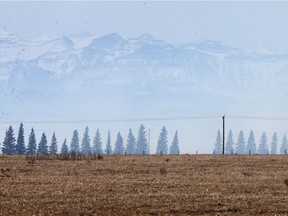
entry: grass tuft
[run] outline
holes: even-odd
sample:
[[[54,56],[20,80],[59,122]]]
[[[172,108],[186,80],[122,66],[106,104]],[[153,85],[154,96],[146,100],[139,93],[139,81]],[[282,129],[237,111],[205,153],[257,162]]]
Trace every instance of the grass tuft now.
[[[288,185],[288,179],[285,179],[284,182],[286,185],[287,187]]]
[[[160,174],[163,175],[167,174],[167,169],[165,167],[161,167],[160,170]]]

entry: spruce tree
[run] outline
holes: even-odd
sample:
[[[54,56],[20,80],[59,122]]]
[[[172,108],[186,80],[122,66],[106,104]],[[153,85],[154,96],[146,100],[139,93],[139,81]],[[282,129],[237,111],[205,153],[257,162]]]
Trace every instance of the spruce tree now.
[[[117,137],[117,139],[115,145],[114,154],[124,154],[124,148],[123,139],[120,133],[121,132],[118,132]]]
[[[213,145],[215,146],[214,149],[215,154],[222,154],[222,147],[223,149],[222,143],[222,139],[221,135],[220,130],[218,130],[215,144]]]
[[[99,154],[103,154],[102,145],[101,139],[101,135],[99,131],[99,129],[97,129],[94,139],[93,144],[94,144],[93,149],[94,153]]]
[[[140,128],[139,128],[137,140],[136,149],[136,154],[149,154],[149,148],[146,136],[146,133],[145,128],[143,124],[141,124]]]
[[[47,138],[45,134],[46,133],[42,133],[41,139],[39,144],[38,147],[37,153],[40,154],[48,154],[48,149]]]
[[[285,154],[286,153],[287,155],[288,151],[288,144],[286,134],[284,134],[282,141],[282,143],[280,149],[280,154]]]
[[[66,138],[65,138],[61,148],[61,154],[68,154],[69,152],[68,146],[66,140]]]
[[[267,133],[263,132],[260,139],[260,145],[259,143],[258,153],[261,154],[267,154],[268,149],[267,138],[266,134]]]
[[[170,148],[170,154],[178,154],[180,153],[178,139],[178,131],[176,131],[171,145]]]
[[[71,153],[78,153],[80,152],[79,145],[79,138],[78,131],[76,130],[74,130],[73,133],[70,145],[70,149]]]
[[[250,151],[250,154],[256,154],[257,152],[256,144],[254,135],[253,130],[251,130],[249,136],[247,143],[247,151],[248,155]]]
[[[239,133],[237,141],[236,149],[236,153],[239,154],[245,154],[246,152],[246,145],[243,131],[241,130]]]
[[[127,140],[126,151],[127,154],[134,154],[135,152],[136,145],[136,141],[134,136],[132,132],[132,130],[130,127]]]
[[[89,130],[88,125],[85,129],[85,131],[83,135],[82,144],[82,152],[83,154],[87,154],[91,153],[90,140],[89,134]]]
[[[15,146],[16,146],[15,142],[16,140],[14,134],[14,132],[12,126],[10,126],[8,130],[7,132],[6,130],[6,132],[3,144],[2,151],[3,154],[9,154],[7,155],[15,154],[16,152]]]
[[[57,141],[55,133],[55,131],[52,136],[51,143],[49,149],[49,153],[52,154],[56,154],[58,150]]]
[[[164,125],[159,135],[158,144],[156,150],[156,154],[168,154],[168,148],[167,141],[168,143],[167,136],[167,131]]]
[[[271,149],[270,155],[271,154],[277,154],[278,142],[277,134],[275,131],[272,138]]]
[[[112,154],[111,140],[110,131],[108,131],[108,133],[106,147],[106,148],[105,150],[106,154],[110,155],[108,154]]]
[[[29,136],[29,139],[27,149],[27,154],[36,154],[36,139],[34,130],[32,127],[31,132]]]
[[[234,147],[233,134],[231,128],[230,131],[229,131],[227,140],[226,145],[225,152],[226,154],[230,154],[234,152],[235,152]]]
[[[23,125],[21,122],[18,133],[16,148],[16,152],[14,153],[19,154],[25,154],[26,152],[25,142],[24,135],[24,130]]]

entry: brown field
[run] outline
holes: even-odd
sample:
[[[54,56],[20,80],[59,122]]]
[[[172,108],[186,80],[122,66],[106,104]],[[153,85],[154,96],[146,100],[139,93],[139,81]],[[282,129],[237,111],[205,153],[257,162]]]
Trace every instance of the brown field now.
[[[116,155],[106,156],[101,160],[82,159],[78,161],[64,160],[29,160],[19,156],[8,156],[0,155],[0,215],[261,215],[288,215],[288,182],[284,181],[288,178],[288,156],[281,156],[199,155],[157,156],[153,155],[125,156]]]

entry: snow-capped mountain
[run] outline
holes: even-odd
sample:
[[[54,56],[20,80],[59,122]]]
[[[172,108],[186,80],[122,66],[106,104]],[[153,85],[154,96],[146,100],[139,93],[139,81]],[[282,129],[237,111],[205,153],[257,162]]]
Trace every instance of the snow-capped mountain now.
[[[173,113],[179,115],[184,112],[189,113],[192,104],[195,112],[221,112],[221,106],[215,105],[215,110],[211,111],[209,104],[216,100],[222,102],[229,98],[236,101],[243,100],[251,101],[277,95],[281,97],[287,96],[288,72],[288,54],[262,53],[255,54],[214,41],[206,41],[201,43],[176,45],[167,43],[148,34],[144,34],[136,38],[124,38],[115,33],[95,38],[88,34],[72,36],[65,36],[51,40],[35,39],[24,39],[9,33],[4,28],[0,30],[0,99],[6,103],[2,108],[3,113],[10,113],[11,118],[20,112],[24,115],[23,106],[32,117],[35,113],[48,112],[60,116],[66,106],[73,107],[76,113],[83,112],[78,101],[88,106],[86,114],[92,113],[93,109],[102,112],[122,115],[130,107],[134,110],[128,113],[137,115],[148,107],[150,114],[155,115]],[[114,104],[118,107],[119,112],[114,112]]]

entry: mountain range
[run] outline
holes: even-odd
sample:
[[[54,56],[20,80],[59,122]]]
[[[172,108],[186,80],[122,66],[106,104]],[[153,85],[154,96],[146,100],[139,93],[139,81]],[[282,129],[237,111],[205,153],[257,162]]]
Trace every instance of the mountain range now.
[[[288,72],[288,54],[267,52],[255,52],[247,51],[227,45],[217,41],[205,41],[200,43],[182,44],[171,44],[147,34],[134,38],[124,38],[116,33],[98,37],[88,34],[65,36],[53,39],[46,38],[38,39],[25,39],[10,33],[3,27],[0,31],[0,100],[6,103],[1,103],[2,115],[0,119],[14,120],[18,119],[79,118],[140,117],[195,115],[244,112],[242,114],[253,113],[270,114],[271,109],[264,109],[262,100],[267,100],[271,103],[277,103],[287,96]],[[249,103],[255,103],[255,106],[249,107]]]

